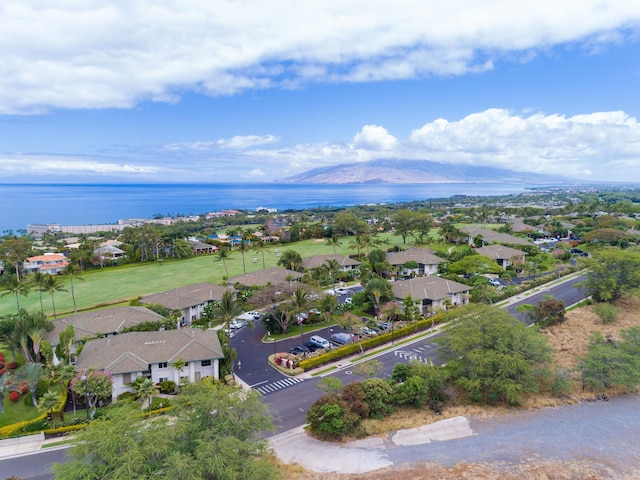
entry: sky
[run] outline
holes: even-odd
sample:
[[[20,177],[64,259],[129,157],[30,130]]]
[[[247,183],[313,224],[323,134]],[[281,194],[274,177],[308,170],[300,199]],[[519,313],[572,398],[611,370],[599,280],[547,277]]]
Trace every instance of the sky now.
[[[380,159],[421,160],[506,168],[517,171],[558,175],[582,181],[640,182],[640,2],[636,0],[438,0],[304,0],[166,0],[162,2],[48,0],[4,1],[0,5],[0,183],[168,183],[271,182],[315,168]]]

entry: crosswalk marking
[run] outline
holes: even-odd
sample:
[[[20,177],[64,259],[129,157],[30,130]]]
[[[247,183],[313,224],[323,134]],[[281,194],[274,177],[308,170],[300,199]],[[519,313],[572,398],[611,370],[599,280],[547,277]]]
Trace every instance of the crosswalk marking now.
[[[296,378],[284,378],[284,379],[265,384],[256,387],[254,388],[264,395],[274,392],[278,390],[292,386],[296,384],[304,381],[304,379]]]

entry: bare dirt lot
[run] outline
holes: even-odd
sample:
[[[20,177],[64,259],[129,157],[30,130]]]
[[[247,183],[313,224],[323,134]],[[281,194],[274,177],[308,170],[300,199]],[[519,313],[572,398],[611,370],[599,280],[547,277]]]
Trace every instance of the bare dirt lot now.
[[[287,479],[322,480],[395,480],[440,479],[477,479],[482,480],[541,479],[601,479],[605,478],[626,479],[640,478],[640,474],[628,474],[628,465],[622,465],[624,460],[603,457],[597,458],[586,455],[567,461],[550,461],[532,452],[517,463],[492,462],[482,463],[459,463],[453,466],[446,466],[430,463],[408,465],[404,468],[398,466],[365,474],[350,475],[331,473],[318,473],[306,471],[298,465],[284,465],[283,470]],[[522,409],[535,409],[576,403],[594,399],[595,392],[583,392],[580,377],[575,371],[579,358],[585,354],[591,333],[598,331],[607,336],[618,338],[620,330],[640,325],[640,301],[636,298],[623,298],[615,302],[620,311],[617,321],[611,324],[604,324],[590,305],[568,312],[566,321],[543,332],[553,350],[553,366],[568,373],[572,380],[570,393],[562,398],[542,395],[530,396]],[[514,410],[504,407],[486,409],[474,405],[460,404],[446,407],[441,418],[458,415],[464,415],[470,417],[507,416]],[[424,412],[416,413],[413,417],[402,411],[397,417],[387,420],[387,430],[405,428],[437,420]],[[372,427],[370,431],[383,431],[385,427]],[[617,392],[607,392],[610,397]]]

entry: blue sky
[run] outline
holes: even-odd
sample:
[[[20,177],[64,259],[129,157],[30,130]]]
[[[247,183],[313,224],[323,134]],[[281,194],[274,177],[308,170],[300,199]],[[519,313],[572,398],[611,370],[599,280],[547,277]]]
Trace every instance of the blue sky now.
[[[605,2],[588,0],[539,1],[362,1],[220,0],[213,2],[178,0],[151,7],[145,2],[105,2],[95,7],[76,0],[6,2],[0,9],[0,182],[269,182],[318,167],[380,159],[407,159],[481,165],[572,177],[584,181],[640,181],[640,1]]]

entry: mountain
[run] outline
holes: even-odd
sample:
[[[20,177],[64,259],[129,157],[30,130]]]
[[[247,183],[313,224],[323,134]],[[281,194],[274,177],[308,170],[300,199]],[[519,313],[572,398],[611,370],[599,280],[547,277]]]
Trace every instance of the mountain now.
[[[452,164],[447,164],[430,161],[400,160],[374,160],[374,161],[317,168],[297,175],[276,180],[280,183],[313,183],[326,184],[371,183],[377,184],[384,183],[405,184],[428,183],[556,183],[554,184],[571,182],[570,179],[555,176],[513,171],[499,168]]]

